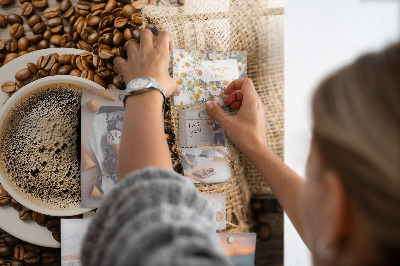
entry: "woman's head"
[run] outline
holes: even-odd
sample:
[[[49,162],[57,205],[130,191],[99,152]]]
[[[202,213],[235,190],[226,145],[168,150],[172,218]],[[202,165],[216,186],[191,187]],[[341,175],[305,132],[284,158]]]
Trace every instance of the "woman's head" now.
[[[306,215],[304,219],[306,234],[317,262],[333,260],[344,263],[381,263],[387,265],[399,263],[400,259],[400,44],[395,44],[378,53],[367,54],[325,79],[316,90],[313,100],[313,137],[307,172],[308,177],[303,195],[303,205]]]

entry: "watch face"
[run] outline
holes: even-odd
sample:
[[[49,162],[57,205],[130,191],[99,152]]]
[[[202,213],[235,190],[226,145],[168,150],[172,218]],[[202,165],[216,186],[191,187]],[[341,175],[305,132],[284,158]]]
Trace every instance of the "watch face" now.
[[[148,86],[151,82],[149,78],[145,77],[141,78],[139,78],[135,80],[134,81],[132,84],[132,88],[138,90],[136,89],[141,89],[149,87]]]

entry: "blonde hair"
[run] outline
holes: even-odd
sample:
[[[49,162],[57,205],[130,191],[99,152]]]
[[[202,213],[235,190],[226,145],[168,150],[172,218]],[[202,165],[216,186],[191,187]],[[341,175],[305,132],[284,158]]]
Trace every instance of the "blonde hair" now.
[[[314,122],[313,139],[321,160],[322,167],[336,171],[340,177],[349,200],[360,209],[371,228],[371,235],[374,240],[375,249],[379,255],[379,263],[390,265],[400,265],[400,42],[390,46],[380,53],[372,53],[364,55],[351,64],[341,69],[323,81],[317,89],[313,98],[313,118]]]

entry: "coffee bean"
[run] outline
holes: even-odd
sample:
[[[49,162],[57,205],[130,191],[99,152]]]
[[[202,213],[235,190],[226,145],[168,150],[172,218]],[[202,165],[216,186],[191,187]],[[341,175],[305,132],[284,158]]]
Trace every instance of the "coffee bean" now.
[[[61,242],[61,237],[60,230],[58,229],[53,231],[52,230],[52,235],[55,240],[59,242]]]
[[[158,31],[154,24],[148,23],[150,24],[146,24],[145,28],[150,30],[153,34],[153,35],[157,35],[158,33]]]
[[[62,35],[62,36],[60,40],[60,44],[58,44],[62,47],[65,47],[66,44],[72,41],[72,36],[69,34],[66,34]]]
[[[81,40],[80,40],[77,45],[77,47],[80,47],[80,49],[88,51],[91,51],[92,50],[91,45],[90,45],[87,43]]]
[[[12,25],[17,23],[19,24],[23,24],[23,20],[22,17],[16,14],[11,14],[7,16],[7,21],[9,25]]]
[[[11,3],[13,1],[11,0],[0,0],[0,4],[1,6],[5,6]]]
[[[72,27],[69,25],[65,25],[64,28],[64,34],[72,34]]]
[[[31,63],[27,63],[27,66],[30,71],[35,75],[36,75],[38,70],[36,64],[29,62]]]
[[[41,214],[36,212],[32,212],[32,218],[35,222],[39,224],[43,223],[45,219],[45,215],[43,214]]]
[[[46,29],[46,24],[44,22],[40,22],[38,23],[32,27],[32,32],[35,34],[39,34],[43,33]]]
[[[37,77],[38,79],[43,78],[49,76],[49,72],[44,70],[39,70],[37,74]]]
[[[73,69],[69,74],[69,75],[74,76],[80,77],[81,76],[81,72],[77,69]]]
[[[16,53],[7,53],[6,55],[3,63],[5,64],[18,57],[18,54]]]
[[[16,83],[12,81],[8,81],[8,82],[3,83],[1,87],[3,92],[7,93],[11,93],[15,92],[16,88]],[[7,202],[6,206],[8,204]]]
[[[31,28],[37,24],[43,21],[42,20],[42,19],[40,15],[35,14],[33,15],[28,19],[27,23],[30,28]]]
[[[40,253],[40,249],[39,246],[38,246],[31,244],[27,244],[25,247],[25,251],[28,252],[36,253]]]
[[[59,11],[57,7],[49,7],[45,9],[43,14],[45,18],[49,19],[53,18],[58,17],[59,13]]]
[[[47,264],[55,262],[57,257],[55,253],[54,252],[46,251],[41,254],[41,262]]]
[[[47,30],[46,29],[42,35],[43,39],[45,39],[49,41],[50,41],[50,40],[53,35],[52,31],[48,29]]]
[[[20,10],[20,14],[23,16],[28,17],[32,15],[34,11],[34,7],[32,3],[30,2],[25,2],[21,5]]]
[[[22,25],[18,23],[14,24],[10,27],[10,32],[9,32],[12,37],[17,39],[23,36],[24,34],[24,29]]]
[[[85,1],[80,1],[82,2],[78,2],[76,5],[77,9],[88,11],[92,10],[91,9],[91,5],[90,3]]]
[[[49,19],[46,24],[47,24],[48,27],[52,28],[58,26],[62,24],[62,19],[59,17],[54,17],[50,19]]]
[[[113,44],[113,34],[111,33],[106,33],[102,36],[104,37],[103,42],[105,44],[109,46],[112,46]]]
[[[19,218],[24,221],[32,219],[31,218],[31,213],[30,211],[22,210],[19,213]]]
[[[142,14],[140,13],[134,13],[132,16],[131,20],[135,23],[140,25],[140,23],[141,25],[143,21]]]
[[[131,19],[132,16],[135,12],[135,8],[130,4],[128,4],[124,6],[122,11],[124,15],[127,19]]]
[[[11,261],[10,266],[24,266],[24,263],[20,261]]]
[[[11,200],[12,199],[8,196],[2,196],[4,197],[0,197],[0,206],[6,206],[10,204]],[[2,90],[7,93],[11,93],[15,91],[15,90],[16,89],[11,86],[4,86],[4,89],[2,86]]]
[[[50,76],[52,76],[57,75],[60,68],[61,68],[61,64],[59,63],[55,63],[51,69],[50,72]]]
[[[33,73],[31,72],[29,68],[25,68],[20,70],[15,74],[15,79],[19,81],[23,81],[28,79],[32,77]]]
[[[71,62],[71,60],[72,56],[68,54],[63,54],[65,55],[60,55],[57,59],[58,62],[63,65],[68,64],[72,63]]]
[[[91,12],[94,12],[99,10],[103,11],[106,6],[106,3],[100,3],[96,4],[92,6],[91,7]],[[89,15],[91,15],[90,13]]]
[[[42,62],[41,63],[41,68],[46,71],[50,71],[54,64],[56,63],[57,59],[55,55],[54,54],[50,54],[50,55],[45,56]]]
[[[70,0],[63,0],[59,5],[59,9],[61,13],[63,13],[67,11],[71,6],[71,4]]]
[[[23,258],[26,263],[36,263],[40,261],[40,256],[36,253],[30,252],[26,252],[28,253],[25,253]]]
[[[75,14],[75,7],[71,6],[67,11],[63,12],[63,18],[67,19],[71,17],[71,16]]]
[[[109,0],[106,5],[104,9],[105,11],[112,12],[117,6],[117,1],[115,0]]]
[[[6,42],[2,39],[0,37],[0,51],[4,50],[6,46]]]
[[[121,46],[123,45],[125,41],[124,36],[121,32],[116,32],[113,37],[113,42],[114,46]]]
[[[98,75],[94,75],[94,77],[93,81],[101,86],[105,88],[107,87],[107,82],[104,80]]]
[[[5,16],[1,14],[0,15],[0,28],[3,28],[7,27],[7,20]]]
[[[10,247],[6,245],[2,245],[1,247],[0,245],[0,258],[6,258],[11,256],[12,254],[12,249]]]
[[[49,42],[46,40],[44,39],[42,40],[38,43],[36,45],[36,49],[40,50],[43,49],[49,48]]]
[[[128,20],[126,18],[122,17],[117,17],[114,21],[114,27],[118,29],[124,29],[127,25]]]
[[[18,210],[21,210],[22,209],[22,205],[17,202],[13,197],[11,200],[11,206]],[[16,90],[17,90],[23,87],[24,85],[24,83],[20,81],[16,81]]]
[[[69,74],[72,70],[74,68],[70,65],[65,65],[61,67],[60,68],[58,72],[59,75],[65,75]]]
[[[81,77],[92,81],[93,81],[94,77],[94,72],[91,70],[84,70],[83,72],[82,70]]]
[[[144,8],[147,4],[147,0],[136,0],[132,2],[132,5],[136,10]]]
[[[99,33],[96,31],[93,32],[93,33],[88,36],[87,41],[89,45],[94,45],[96,42],[97,44],[97,42],[100,37]]]
[[[59,25],[59,26],[54,27],[49,30],[54,34],[62,34],[63,30],[63,25]]]
[[[5,237],[4,240],[5,244],[7,244],[9,246],[13,246],[17,245],[20,241],[20,240],[10,235],[9,235]]]
[[[47,6],[47,0],[31,0],[31,1],[33,5],[34,6],[38,8],[43,8]]]
[[[126,28],[124,31],[124,37],[126,41],[128,41],[134,39],[133,32],[134,31],[130,28]]]
[[[11,38],[7,40],[5,44],[5,49],[9,52],[13,53],[17,51],[18,49],[18,42],[15,38]]]
[[[95,27],[99,25],[101,18],[102,17],[96,16],[92,16],[88,21],[88,26],[93,27]]]
[[[42,40],[43,38],[43,36],[39,34],[32,36],[28,38],[28,39],[31,44],[36,44]]]
[[[21,51],[26,51],[26,50],[29,46],[30,45],[29,40],[28,38],[24,37],[23,37],[19,39],[18,42],[18,49]]]
[[[50,43],[57,46],[60,46],[60,41],[62,37],[61,35],[53,35],[50,39]]]
[[[22,244],[19,244],[14,247],[14,252],[13,252],[15,260],[16,259],[22,261],[24,259],[25,251],[25,250]]]

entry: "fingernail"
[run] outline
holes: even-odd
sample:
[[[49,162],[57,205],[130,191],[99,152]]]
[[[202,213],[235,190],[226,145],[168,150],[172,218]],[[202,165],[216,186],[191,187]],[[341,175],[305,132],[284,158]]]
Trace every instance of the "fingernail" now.
[[[182,91],[181,86],[178,85],[177,95],[178,94],[179,95]]]
[[[209,112],[214,108],[213,104],[211,102],[207,102],[205,106],[206,110]]]

